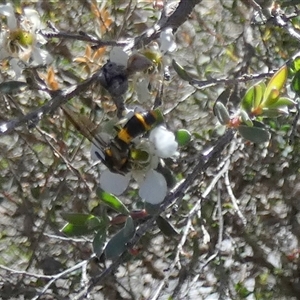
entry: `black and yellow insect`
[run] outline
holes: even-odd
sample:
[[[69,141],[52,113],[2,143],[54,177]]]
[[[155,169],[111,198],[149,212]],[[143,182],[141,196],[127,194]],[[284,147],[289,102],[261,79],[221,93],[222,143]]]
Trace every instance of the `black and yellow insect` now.
[[[157,110],[152,110],[139,113],[134,113],[134,115],[128,119],[124,126],[118,129],[117,130],[117,134],[111,141],[108,147],[104,151],[105,156],[104,161],[101,159],[110,170],[119,173],[125,173],[129,171],[130,167],[130,161],[132,157],[131,153],[132,149],[131,143],[135,138],[144,134],[149,131],[158,124],[161,120],[161,113]]]
[[[151,110],[149,111],[138,113],[134,113],[134,114],[125,124],[118,132],[116,137],[115,138],[116,141],[121,141],[128,145],[129,144],[131,143],[133,139],[145,133],[153,128],[156,123],[158,123],[158,119],[159,115],[157,110]]]
[[[123,174],[127,173],[130,169],[130,162],[132,158],[131,152],[134,147],[132,143],[133,139],[144,134],[153,128],[162,121],[162,116],[159,110],[152,110],[139,113],[137,112],[131,117],[126,122],[123,126],[116,128],[117,132],[116,136],[107,140],[101,134],[96,134],[96,125],[86,117],[81,115],[77,115],[71,110],[65,106],[62,108],[68,118],[76,128],[98,148],[103,152],[96,152],[97,157],[113,172]]]

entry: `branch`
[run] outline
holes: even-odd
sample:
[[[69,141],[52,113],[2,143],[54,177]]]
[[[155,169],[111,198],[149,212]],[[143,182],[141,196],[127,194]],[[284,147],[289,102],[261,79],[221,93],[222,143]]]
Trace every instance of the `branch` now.
[[[124,50],[128,50],[132,48],[140,48],[148,44],[155,39],[159,38],[161,31],[166,28],[171,28],[175,30],[183,24],[187,19],[190,14],[193,10],[195,6],[203,0],[181,0],[179,4],[173,13],[165,18],[162,22],[161,19],[156,25],[149,29],[141,35],[135,38]]]
[[[170,15],[160,27],[161,29],[162,30],[169,27],[176,30],[178,28],[186,21],[196,5],[200,3],[203,0],[181,0],[179,4],[175,11]]]
[[[189,83],[199,89],[203,89],[221,84],[226,84],[230,85],[235,84],[238,82],[245,82],[253,80],[261,79],[265,78],[270,77],[275,74],[276,70],[270,70],[272,71],[266,73],[252,74],[244,74],[236,78],[229,78],[217,79],[213,78],[206,80],[202,80],[192,79]]]
[[[108,41],[104,41],[90,35],[86,34],[86,33],[81,31],[78,33],[63,32],[58,30],[55,26],[54,24],[49,21],[48,22],[48,26],[54,31],[50,32],[49,32],[42,30],[39,31],[44,37],[49,38],[60,38],[77,40],[89,42],[95,44],[91,47],[94,48],[99,48],[107,46],[118,46],[123,47],[128,44],[126,42]]]
[[[53,97],[50,101],[41,107],[25,115],[10,121],[2,123],[0,123],[0,136],[6,134],[10,133],[12,131],[17,127],[23,124],[23,123],[30,122],[30,126],[35,126],[45,114],[49,114],[53,113],[56,109],[74,97],[85,91],[93,83],[98,79],[100,73],[96,73],[91,77],[83,82],[75,86],[73,86],[65,91],[59,91],[58,95]]]

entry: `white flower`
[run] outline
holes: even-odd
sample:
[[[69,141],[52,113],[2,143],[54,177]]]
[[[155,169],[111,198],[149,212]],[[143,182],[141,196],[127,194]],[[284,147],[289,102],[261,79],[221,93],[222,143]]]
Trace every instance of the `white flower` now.
[[[173,36],[172,28],[167,28],[161,32],[160,37],[160,48],[161,52],[165,53],[168,52],[172,52],[176,50],[177,48],[174,35]]]
[[[24,14],[20,17],[20,21],[18,22],[12,5],[10,4],[0,5],[0,16],[6,16],[6,26],[3,26],[0,36],[0,59],[11,57],[18,58],[25,62],[30,62],[36,65],[41,64],[47,64],[51,62],[52,58],[46,50],[43,50],[39,47],[47,41],[37,32],[41,29],[41,21],[38,12],[29,8],[24,8]],[[17,68],[14,73],[18,73]],[[17,65],[15,63],[12,67]]]
[[[150,133],[149,140],[142,138],[136,138],[133,144],[128,146],[131,147],[131,155],[135,151],[137,155],[136,159],[130,158],[131,171],[125,175],[119,174],[106,170],[100,174],[100,187],[107,192],[117,195],[121,195],[127,188],[132,177],[136,180],[140,188],[139,193],[140,197],[145,201],[152,204],[158,204],[162,202],[167,193],[167,183],[165,177],[155,170],[157,167],[160,159],[169,157],[175,154],[178,146],[173,133],[169,131],[163,126],[156,126]],[[103,150],[99,149],[94,145],[92,145],[91,152],[91,156],[93,160],[99,160],[99,158],[94,152],[103,153]]]

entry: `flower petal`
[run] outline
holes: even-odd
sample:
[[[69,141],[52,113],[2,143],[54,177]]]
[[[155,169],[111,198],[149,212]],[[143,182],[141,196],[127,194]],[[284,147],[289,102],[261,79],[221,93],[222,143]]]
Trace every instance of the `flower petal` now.
[[[168,28],[164,30],[163,30],[160,35],[160,49],[162,53],[168,52],[166,51],[172,52],[176,50],[177,46],[175,42],[175,38],[172,31],[173,31],[172,28]]]
[[[144,199],[144,201],[145,201],[151,204],[157,204],[161,203],[164,199],[167,193],[167,184],[165,179],[163,175],[154,170],[149,170],[146,175],[144,182],[141,184],[139,192],[140,197]]]
[[[111,193],[117,196],[121,195],[127,188],[129,184],[129,182],[131,178],[129,174],[125,176],[121,175],[122,174],[113,173],[108,170],[104,170],[100,175],[100,187],[105,191],[109,193]]]
[[[45,65],[51,63],[53,59],[52,58],[50,54],[45,50],[39,48],[35,46],[32,49],[32,59],[35,64],[40,65]]]
[[[32,32],[36,32],[34,31],[41,29],[41,22],[40,17],[37,11],[33,9],[27,8],[24,9],[24,14],[28,21],[30,21],[31,28],[25,28],[28,30]]]
[[[99,155],[104,161],[105,157],[105,156],[102,150],[95,145],[96,144],[92,143],[90,152],[91,156],[91,159],[94,161],[99,161]]]
[[[136,83],[136,91],[139,103],[145,103],[149,101],[151,95],[148,88],[149,84],[149,80],[145,79],[142,79],[142,80]]]
[[[127,66],[128,56],[126,52],[121,49],[123,48],[117,47],[113,47],[110,53],[110,61],[116,63],[118,65]]]
[[[11,4],[10,3],[5,5],[0,5],[0,15],[3,15],[7,17],[7,25],[10,30],[15,30],[17,27],[17,21],[15,15],[14,10]]]
[[[175,135],[170,131],[168,130],[163,126],[157,126],[152,130],[150,134],[149,139],[155,146],[157,155],[162,158],[166,158],[170,157],[176,153],[178,146],[178,144],[175,139]]]

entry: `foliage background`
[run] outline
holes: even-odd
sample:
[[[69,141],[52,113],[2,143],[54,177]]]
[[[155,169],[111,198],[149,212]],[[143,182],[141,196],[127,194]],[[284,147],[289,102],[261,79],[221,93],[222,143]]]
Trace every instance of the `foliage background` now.
[[[90,294],[91,299],[165,299],[171,296],[175,299],[300,299],[299,246],[300,227],[299,182],[299,123],[295,124],[295,136],[290,144],[290,137],[295,113],[287,117],[269,120],[272,136],[268,145],[254,145],[236,136],[230,145],[201,178],[196,178],[180,203],[163,214],[179,231],[178,236],[166,237],[155,227],[141,238],[138,255],[123,263],[113,275],[109,274],[102,285],[95,285]],[[0,265],[0,299],[34,299],[50,280],[41,276],[56,274],[90,258],[92,254],[91,237],[67,238],[61,235],[60,230],[65,223],[61,216],[61,212],[90,212],[97,214],[101,206],[95,193],[98,179],[97,169],[90,160],[89,143],[66,121],[62,112],[58,110],[54,115],[44,117],[35,129],[19,128],[9,135],[0,137]],[[171,55],[200,81],[212,78],[236,78],[244,74],[257,74],[277,69],[297,51],[299,43],[282,29],[271,24],[258,26],[251,24],[254,12],[250,1],[215,1],[203,0],[176,33],[177,51]],[[162,109],[168,112],[166,119],[170,129],[186,128],[193,134],[193,141],[180,152],[180,157],[171,164],[178,178],[184,178],[190,173],[201,154],[215,143],[224,132],[211,111],[216,100],[227,87],[234,89],[228,105],[232,113],[236,110],[244,92],[253,82],[237,82],[232,87],[225,84],[201,89],[196,89],[180,79],[171,67],[171,81],[166,83]],[[51,20],[60,31],[75,32],[82,31],[92,35],[98,30],[106,40],[117,40],[136,36],[156,23],[160,11],[153,9],[153,1],[106,1],[100,21],[88,0],[73,1],[22,1],[21,6],[36,8],[44,22]],[[85,54],[86,42],[63,39],[50,39],[45,48],[53,55],[55,75],[62,89],[79,82],[86,76],[74,58]],[[81,268],[60,277],[39,299],[75,299],[89,279],[101,273],[108,266],[94,259],[87,264],[87,269]],[[28,112],[47,101],[42,94],[25,88],[21,93],[1,96],[0,120],[4,121]],[[108,96],[95,87],[69,101],[80,111],[100,120],[105,115],[113,115],[113,107]],[[7,65],[1,62],[1,82],[12,79]],[[123,196],[128,207],[136,208],[136,194]],[[286,13],[294,12],[293,1],[280,1]],[[238,200],[239,214],[232,203],[234,196]],[[299,16],[293,19],[294,26],[299,26]],[[107,60],[105,55],[99,62],[99,67]],[[270,3],[261,1],[266,8]],[[229,155],[229,165],[224,159]]]

